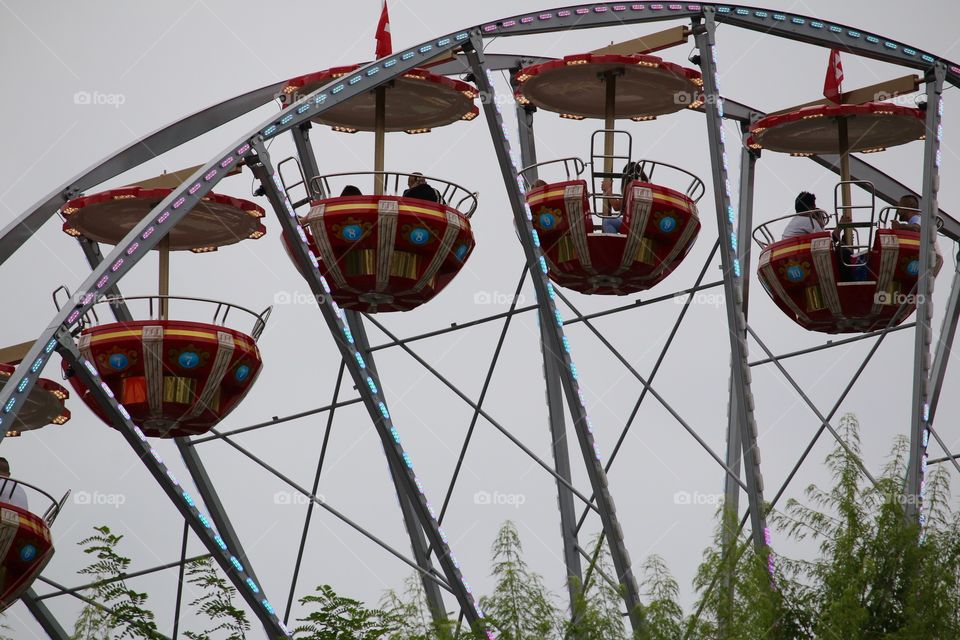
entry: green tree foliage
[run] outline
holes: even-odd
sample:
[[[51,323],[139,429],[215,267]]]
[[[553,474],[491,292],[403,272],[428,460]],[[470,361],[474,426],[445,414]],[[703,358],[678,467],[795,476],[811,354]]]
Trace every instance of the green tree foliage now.
[[[389,612],[403,621],[401,627],[386,637],[386,640],[455,640],[469,636],[466,630],[448,615],[446,621],[435,622],[430,612],[420,575],[415,573],[405,578],[403,594],[399,594],[393,590],[389,590],[381,601],[381,608]]]
[[[837,447],[825,460],[833,481],[829,490],[810,485],[805,492],[808,505],[792,499],[773,520],[795,538],[817,542],[820,556],[808,561],[784,561],[800,597],[792,604],[800,619],[809,620],[807,632],[814,637],[837,637],[859,639],[960,638],[960,517],[950,509],[948,475],[944,468],[928,470],[924,508],[928,520],[923,531],[905,517],[903,487],[909,443],[903,437],[896,440],[887,463],[873,485],[861,471],[859,425],[855,417],[847,414],[841,421],[839,430],[852,455]]]
[[[703,550],[703,559],[692,584],[700,595],[694,613],[686,617],[683,624],[686,633],[679,637],[712,640],[770,640],[790,640],[809,637],[795,632],[794,613],[785,604],[787,593],[792,593],[793,583],[787,579],[780,564],[781,559],[776,556],[775,575],[771,578],[766,554],[758,554],[752,540],[745,535],[730,538],[728,542],[724,532],[737,531],[737,514],[721,512],[712,545]]]
[[[340,596],[328,585],[323,585],[317,588],[316,593],[299,599],[302,606],[312,605],[313,609],[304,617],[297,620],[302,623],[296,628],[294,637],[298,640],[380,640],[390,637],[400,629],[404,620],[395,613],[381,609],[367,609],[360,601]]]
[[[188,583],[201,591],[201,595],[190,602],[190,606],[214,623],[213,627],[202,632],[186,631],[184,635],[190,640],[214,640],[214,638],[226,638],[226,640],[246,640],[246,632],[250,630],[250,624],[245,611],[234,604],[235,589],[218,573],[212,559],[208,557],[192,561],[188,564],[186,574]]]
[[[645,624],[643,631],[640,635],[641,640],[662,640],[681,638],[683,629],[684,613],[679,604],[679,586],[661,557],[652,555],[645,560],[640,569],[639,584],[644,603],[641,607],[641,613]]]
[[[608,582],[609,577],[617,575],[612,566],[608,548],[598,535],[591,543],[590,548],[596,549],[596,560],[592,571],[585,567],[586,590],[576,604],[579,615],[575,620],[567,620],[563,623],[561,637],[583,640],[628,640],[622,613],[622,596],[620,590]]]
[[[529,568],[522,556],[522,546],[516,526],[508,520],[501,528],[492,547],[492,575],[497,582],[492,594],[481,599],[480,603],[489,621],[499,632],[499,636],[505,640],[542,640],[552,637],[558,626],[558,614],[551,595],[544,585],[541,577]]]
[[[824,461],[832,479],[827,489],[812,485],[806,488],[804,501],[789,499],[782,511],[770,513],[770,523],[790,540],[815,544],[813,557],[797,559],[776,555],[772,589],[766,559],[758,556],[748,539],[739,539],[739,553],[723,554],[718,530],[716,543],[704,552],[704,559],[694,583],[700,594],[701,615],[688,618],[685,637],[723,640],[839,638],[846,640],[902,640],[922,638],[960,638],[960,518],[950,509],[948,475],[944,469],[928,470],[924,508],[928,518],[924,531],[905,517],[903,491],[908,443],[903,437],[896,440],[887,462],[873,484],[862,470],[859,424],[853,415],[842,417],[838,431],[847,448],[837,445]],[[733,564],[730,581],[716,579]]]
[[[629,632],[608,549],[599,537],[590,546],[598,551],[594,567],[584,573],[588,582],[573,621],[555,605],[557,599],[525,561],[518,528],[507,520],[492,545],[493,592],[480,600],[488,621],[503,640],[802,640],[809,638],[855,640],[955,640],[960,637],[960,515],[952,507],[947,468],[928,469],[924,499],[925,527],[907,521],[902,490],[909,442],[897,438],[888,459],[873,483],[863,470],[858,422],[852,414],[842,417],[838,429],[842,442],[824,460],[831,479],[827,488],[809,485],[802,500],[792,499],[768,518],[779,539],[800,543],[810,557],[769,556],[769,549],[757,550],[747,535],[732,536],[738,525],[736,513],[721,514],[712,544],[705,551],[693,584],[699,596],[694,612],[685,613],[679,604],[679,586],[660,557],[651,555],[638,568],[643,628],[635,637]],[[474,640],[481,630],[465,629],[454,620],[439,626],[432,620],[419,575],[407,579],[402,596],[390,590],[376,609],[368,609],[359,601],[340,596],[327,584],[299,601],[309,609],[294,632],[297,640]],[[145,609],[146,596],[128,588],[123,579],[130,562],[115,550],[122,538],[101,527],[80,545],[97,560],[81,572],[97,581],[88,594],[106,608],[86,607],[77,622],[73,640],[113,640],[157,637],[152,613]],[[244,640],[250,625],[243,610],[233,604],[234,591],[208,559],[189,566],[190,584],[203,592],[190,604],[215,624],[209,631],[185,634],[190,640]]]
[[[138,638],[153,640],[160,637],[154,618],[154,614],[146,608],[147,594],[130,589],[123,578],[129,567],[131,560],[118,553],[117,548],[123,537],[113,534],[107,526],[95,527],[95,534],[78,542],[85,553],[96,558],[90,565],[78,572],[82,575],[92,577],[97,583],[88,590],[89,597],[105,606],[105,611],[91,605],[86,606],[75,624],[74,640],[120,640]]]
[[[109,610],[100,608],[90,604],[86,604],[81,611],[74,625],[74,630],[70,640],[110,640],[112,627]]]

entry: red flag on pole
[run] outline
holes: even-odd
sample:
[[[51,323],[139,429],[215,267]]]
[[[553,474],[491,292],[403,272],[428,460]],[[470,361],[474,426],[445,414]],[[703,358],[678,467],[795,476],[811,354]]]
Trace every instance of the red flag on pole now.
[[[378,59],[388,56],[392,54],[392,43],[387,5],[386,0],[384,0],[380,17],[377,27],[375,38],[376,44],[375,57]]]
[[[823,95],[829,100],[838,104],[842,102],[842,83],[844,76],[839,50],[833,48],[830,53],[829,63],[824,83]]]

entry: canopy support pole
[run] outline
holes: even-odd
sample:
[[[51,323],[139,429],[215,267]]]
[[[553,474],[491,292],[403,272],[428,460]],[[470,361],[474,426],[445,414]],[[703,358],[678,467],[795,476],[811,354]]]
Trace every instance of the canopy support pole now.
[[[383,174],[385,161],[385,132],[386,126],[385,122],[386,114],[386,87],[382,86],[376,89],[375,104],[375,143],[374,166],[375,175],[374,180],[374,195],[379,196],[383,194],[385,178]]]
[[[850,208],[852,198],[850,181],[851,177],[850,162],[850,149],[847,117],[840,117],[838,121],[839,147],[842,185],[841,194],[842,214],[838,222],[845,223],[852,223],[852,212]],[[852,244],[853,232],[852,228],[845,228],[843,234],[843,244],[848,247]]]
[[[169,296],[170,244],[169,234],[159,242],[159,273],[158,292],[160,297],[159,304],[159,312],[161,320],[166,320],[168,316],[168,303],[167,296]]]
[[[607,174],[613,173],[614,135],[613,131],[615,127],[616,111],[616,71],[607,71],[603,76],[606,91],[605,98],[604,166],[603,171]],[[611,209],[609,198],[603,200],[603,215],[610,215]],[[611,178],[603,178],[606,180]]]

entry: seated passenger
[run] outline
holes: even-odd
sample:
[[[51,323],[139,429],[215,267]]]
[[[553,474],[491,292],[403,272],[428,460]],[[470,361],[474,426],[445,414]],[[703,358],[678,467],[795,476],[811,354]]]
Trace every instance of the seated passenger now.
[[[362,192],[359,188],[354,185],[346,185],[339,196],[342,197],[348,197],[363,196]]]
[[[631,161],[624,166],[622,173],[620,197],[608,199],[612,211],[620,211],[627,186],[635,180],[639,180],[643,182],[648,182],[649,180],[646,174],[642,171],[640,163]],[[612,180],[606,177],[601,184],[602,193],[606,196],[612,196]]]
[[[426,180],[420,172],[415,172],[408,177],[408,188],[403,193],[403,197],[415,198],[433,202],[440,203],[441,199],[438,191],[428,184]]]
[[[27,511],[29,510],[26,493],[21,485],[14,480],[10,480],[10,469],[9,462],[4,458],[0,458],[0,502],[13,505]]]
[[[530,190],[538,189],[538,188],[542,187],[547,186],[548,183],[542,179],[538,179],[530,186]]]
[[[816,207],[816,195],[805,191],[799,194],[795,200],[795,210],[796,214],[790,221],[784,230],[781,239],[787,239],[793,237],[824,231],[826,213]]]
[[[609,204],[611,211],[621,211],[626,195],[627,188],[632,181],[639,180],[646,183],[650,180],[641,168],[641,163],[630,161],[624,167],[622,173],[620,195],[619,197],[605,199]],[[602,219],[602,229],[604,233],[620,233],[622,225],[622,217]],[[612,181],[609,177],[601,182],[602,195],[607,196],[612,196]]]
[[[921,217],[919,210],[919,202],[916,196],[908,194],[900,198],[898,202],[897,217],[891,223],[891,228],[901,230],[920,231]]]

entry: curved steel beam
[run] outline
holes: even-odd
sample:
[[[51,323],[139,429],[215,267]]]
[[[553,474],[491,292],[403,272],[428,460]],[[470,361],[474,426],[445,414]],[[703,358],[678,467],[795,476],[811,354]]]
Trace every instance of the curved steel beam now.
[[[207,132],[268,103],[284,86],[285,82],[265,86],[206,108],[162,128],[137,140],[78,174],[36,203],[27,211],[0,230],[0,266],[18,249],[67,201],[88,189],[142,164]]]
[[[26,212],[0,230],[0,266],[12,255],[68,200],[91,188],[144,163],[199,136],[269,103],[287,85],[285,81],[264,86],[213,105],[167,125],[137,140],[78,174],[36,203]],[[510,70],[521,64],[535,64],[547,58],[504,54],[490,55],[493,70]],[[430,71],[443,75],[459,75],[470,72],[465,59],[461,56],[453,60],[433,67]]]
[[[530,12],[482,24],[480,28],[484,37],[504,37],[671,20],[702,18],[707,9],[711,9],[717,23],[727,24],[817,46],[836,48],[849,53],[889,63],[926,71],[939,62],[947,67],[946,81],[957,86],[960,81],[960,65],[899,41],[834,22],[793,13],[742,5],[682,2],[643,3],[604,2]]]

